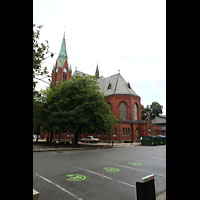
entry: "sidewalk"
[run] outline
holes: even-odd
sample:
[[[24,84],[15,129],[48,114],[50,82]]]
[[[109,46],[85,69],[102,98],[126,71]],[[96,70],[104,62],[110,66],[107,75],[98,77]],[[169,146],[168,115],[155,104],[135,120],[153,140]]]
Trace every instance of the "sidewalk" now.
[[[162,192],[162,193],[157,196],[159,197],[156,197],[156,200],[166,200],[166,191]]]
[[[37,152],[52,151],[59,151],[76,150],[87,150],[91,149],[114,148],[118,148],[131,147],[138,146],[141,144],[139,143],[133,142],[131,146],[131,143],[113,143],[113,146],[112,143],[83,143],[79,142],[78,145],[70,144],[59,144],[57,143],[47,144],[45,140],[39,140],[39,143],[33,142],[33,152]]]

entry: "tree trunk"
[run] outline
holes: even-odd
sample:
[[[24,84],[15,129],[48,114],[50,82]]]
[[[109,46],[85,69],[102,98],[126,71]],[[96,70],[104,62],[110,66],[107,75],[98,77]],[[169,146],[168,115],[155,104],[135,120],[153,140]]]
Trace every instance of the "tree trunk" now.
[[[50,139],[50,143],[52,143],[53,137],[53,131],[51,131]]]
[[[59,133],[59,140],[58,138],[60,144],[60,131]]]
[[[37,134],[36,143],[38,143],[38,136],[40,133],[40,127],[37,127]]]
[[[49,131],[48,133],[48,137],[47,135],[46,141],[48,144],[49,140]]]
[[[74,139],[74,144],[78,144],[78,134],[79,133],[75,132]]]

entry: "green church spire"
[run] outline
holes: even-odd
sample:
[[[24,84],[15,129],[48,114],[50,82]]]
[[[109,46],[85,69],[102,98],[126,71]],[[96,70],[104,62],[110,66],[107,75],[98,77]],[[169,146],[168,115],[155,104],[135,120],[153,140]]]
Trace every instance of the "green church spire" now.
[[[59,55],[59,57],[63,57],[67,59],[68,58],[67,55],[66,48],[65,35],[65,31],[64,34],[61,47]]]
[[[63,66],[63,65],[68,58],[66,48],[65,35],[65,31],[63,37],[63,38],[60,51],[59,55],[57,59],[58,65],[58,67],[62,68]]]

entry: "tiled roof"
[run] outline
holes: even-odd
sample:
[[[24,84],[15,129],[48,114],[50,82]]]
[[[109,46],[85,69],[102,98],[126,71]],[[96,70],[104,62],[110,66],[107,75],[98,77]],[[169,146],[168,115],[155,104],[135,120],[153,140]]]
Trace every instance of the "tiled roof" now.
[[[165,124],[166,122],[166,118],[160,117],[161,116],[156,116],[155,119],[152,120],[152,124]]]
[[[137,96],[140,97],[136,93],[130,86],[130,84],[126,82],[124,78],[122,77],[120,73],[119,73],[112,76],[105,78],[101,76],[97,80],[99,84],[99,86],[101,90],[104,94],[104,96],[118,95],[125,94]]]
[[[99,83],[100,90],[103,94],[104,92],[104,96],[119,95],[132,95],[140,97],[136,93],[130,86],[130,84],[126,82],[124,78],[122,77],[120,73],[113,75],[109,77],[105,78],[102,76],[98,78],[97,79],[98,85]],[[73,76],[77,74],[80,75],[89,75],[87,74],[86,74],[77,70],[76,70],[73,75]]]

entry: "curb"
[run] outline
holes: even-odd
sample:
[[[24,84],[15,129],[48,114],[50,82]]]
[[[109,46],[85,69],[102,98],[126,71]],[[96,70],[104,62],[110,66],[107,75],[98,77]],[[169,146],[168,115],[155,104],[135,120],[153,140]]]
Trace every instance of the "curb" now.
[[[129,146],[123,146],[122,144],[122,146],[114,144],[113,146],[111,145],[100,146],[94,147],[96,146],[86,147],[82,147],[72,148],[68,147],[64,148],[45,148],[47,149],[43,148],[33,149],[33,152],[39,152],[54,151],[67,151],[71,150],[69,151],[74,150],[89,150],[100,149],[115,148],[124,148],[138,146],[142,145],[139,143],[134,144]]]
[[[113,148],[111,147],[90,147],[88,148],[62,148],[48,149],[34,149],[33,152],[39,152],[54,151],[64,151],[79,150],[89,150],[100,149]]]

